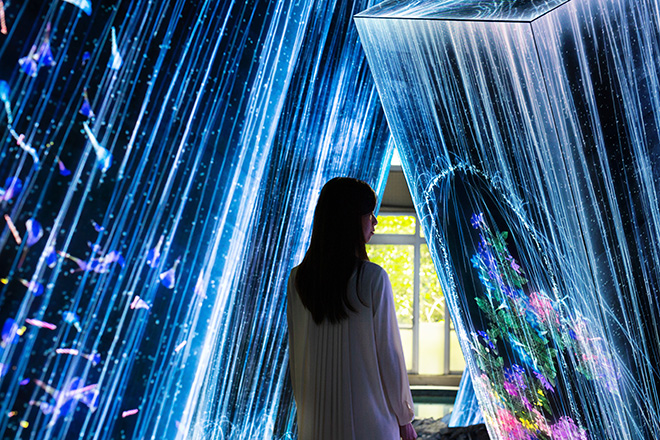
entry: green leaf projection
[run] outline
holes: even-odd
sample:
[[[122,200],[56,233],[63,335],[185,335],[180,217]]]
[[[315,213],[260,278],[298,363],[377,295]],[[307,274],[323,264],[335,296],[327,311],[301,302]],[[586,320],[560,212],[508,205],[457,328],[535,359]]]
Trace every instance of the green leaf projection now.
[[[493,439],[542,438],[577,438],[627,440],[654,438],[660,430],[660,345],[660,309],[657,302],[660,289],[660,111],[660,13],[655,0],[480,1],[440,0],[388,0],[354,17],[411,193],[465,358],[475,393]]]
[[[576,370],[589,379],[601,382],[615,394],[619,374],[605,341],[592,334],[585,319],[574,314],[569,304],[552,298],[546,291],[533,289],[534,282],[526,279],[524,270],[509,251],[508,232],[494,230],[485,222],[483,212],[472,215],[471,224],[479,232],[478,249],[470,261],[480,280],[484,292],[474,298],[488,325],[471,333],[471,346],[480,375],[473,380],[488,391],[490,400],[497,403],[492,407],[487,406],[485,417],[504,437],[549,440],[588,439],[586,430],[569,416],[555,413],[551,404],[557,390],[557,371],[561,366],[558,361],[559,351],[576,363]],[[500,350],[507,350],[506,361]]]

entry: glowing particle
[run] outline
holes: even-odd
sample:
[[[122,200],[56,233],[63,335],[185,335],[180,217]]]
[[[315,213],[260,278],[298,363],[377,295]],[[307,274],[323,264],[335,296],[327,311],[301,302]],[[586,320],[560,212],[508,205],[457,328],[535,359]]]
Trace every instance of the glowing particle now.
[[[29,378],[25,378],[19,382],[19,385],[22,386],[27,385],[30,381],[30,379]]]
[[[127,410],[122,412],[122,418],[125,418],[138,413],[139,411],[139,409],[130,409],[132,410]]]
[[[57,260],[57,254],[54,247],[50,246],[45,249],[44,250],[43,255],[45,255],[46,263],[47,264],[49,268],[51,268],[55,267]]]
[[[23,186],[22,181],[18,178],[14,177],[6,178],[5,184],[5,188],[0,188],[0,201],[8,201],[17,196],[21,191]]]
[[[78,7],[89,16],[92,12],[92,8],[91,1],[89,0],[63,0],[66,2],[74,5]]]
[[[150,307],[147,303],[138,296],[136,295],[133,300],[130,306],[131,309],[147,309],[147,311]]]
[[[9,411],[11,412],[7,412],[9,413],[7,414],[9,418],[16,416],[19,413],[16,411]]]
[[[147,265],[151,268],[156,268],[160,261],[160,250],[163,243],[164,237],[165,236],[161,235],[155,247],[148,251],[146,258]]]
[[[14,224],[12,220],[7,213],[6,215],[5,213],[4,217],[7,224],[17,244],[21,245],[22,241],[22,240],[19,233]]]
[[[58,167],[60,175],[65,176],[65,177],[70,175],[71,173],[65,166],[63,162],[58,158],[57,157]]]
[[[78,332],[82,331],[81,325],[78,317],[75,313],[70,311],[67,311],[62,314],[64,322],[73,326]]]
[[[14,129],[10,127],[9,129],[10,133],[15,140],[17,145],[19,146],[26,152],[31,156],[36,166],[40,162],[36,149],[31,146],[25,142],[25,135],[21,134],[19,135]]]
[[[26,221],[27,234],[26,241],[27,246],[32,246],[37,243],[43,235],[43,230],[39,222],[35,218],[31,218]]]
[[[53,67],[56,64],[50,46],[50,24],[48,22],[43,39],[39,45],[33,45],[28,55],[19,59],[19,65],[21,66],[21,70],[30,77],[36,77],[39,69],[43,66]]]
[[[18,338],[17,337],[18,330],[18,326],[13,318],[7,318],[4,323],[2,328],[1,346],[4,347],[9,344],[13,344],[17,342]]]
[[[42,284],[35,281],[30,281],[23,279],[19,279],[19,280],[24,286],[28,288],[28,292],[32,293],[35,296],[39,296],[43,293],[44,289],[44,288]]]
[[[13,119],[10,102],[9,97],[10,93],[10,89],[8,84],[5,80],[0,80],[0,99],[4,104],[5,111],[7,115],[8,122],[10,125],[13,123]]]
[[[80,110],[79,111],[81,114],[88,118],[94,118],[95,115],[91,108],[88,95],[86,90],[84,90],[83,95],[83,102]]]
[[[119,70],[123,62],[122,58],[119,52],[116,37],[115,27],[111,27],[111,55],[110,59],[108,63],[108,67],[113,70]]]
[[[57,354],[62,354],[77,355],[79,354],[79,350],[75,349],[67,348],[58,348],[55,350]]]
[[[29,422],[28,422],[24,420],[20,422],[20,426],[23,428],[28,428],[29,426]]]
[[[28,324],[41,328],[43,328],[51,330],[54,330],[58,327],[54,324],[35,319],[28,318],[24,321]]]
[[[5,10],[4,3],[0,0],[0,33],[6,35],[8,34],[8,30],[6,26],[5,14]]]
[[[186,345],[187,341],[185,340],[184,340],[175,347],[174,352],[177,353]]]
[[[176,281],[176,269],[180,262],[180,258],[177,258],[175,262],[173,267],[167,271],[160,274],[161,284],[169,289],[173,289],[175,285]]]
[[[97,157],[96,162],[97,167],[104,173],[110,168],[112,161],[112,154],[106,149],[99,144],[95,136],[89,127],[87,121],[83,122],[83,127],[88,137]]]

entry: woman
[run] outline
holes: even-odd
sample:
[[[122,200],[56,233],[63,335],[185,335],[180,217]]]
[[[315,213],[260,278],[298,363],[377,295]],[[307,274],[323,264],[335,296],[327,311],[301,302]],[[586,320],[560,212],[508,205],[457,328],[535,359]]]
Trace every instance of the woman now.
[[[376,203],[375,192],[364,182],[350,178],[335,178],[326,183],[322,190],[316,207],[311,242],[303,261],[289,276],[287,315],[289,330],[290,370],[297,410],[299,440],[393,440],[401,438],[411,440],[417,437],[412,425],[413,406],[396,317],[391,286],[387,273],[379,266],[368,261],[365,244],[372,238],[377,221],[373,213]]]

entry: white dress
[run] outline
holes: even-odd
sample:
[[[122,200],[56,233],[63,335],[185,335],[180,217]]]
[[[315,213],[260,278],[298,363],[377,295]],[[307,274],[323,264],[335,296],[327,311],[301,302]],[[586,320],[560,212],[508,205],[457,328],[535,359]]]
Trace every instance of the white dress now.
[[[356,312],[349,312],[349,318],[333,325],[325,321],[319,325],[315,324],[310,313],[302,304],[295,287],[296,267],[292,270],[289,278],[287,296],[287,316],[289,331],[289,364],[297,410],[298,436],[299,440],[341,440],[357,439],[364,440],[400,440],[399,425],[409,424],[414,417],[413,406],[395,311],[392,290],[388,275],[379,265],[365,261],[360,279],[359,291],[363,304],[358,300],[356,292],[356,272],[350,279],[348,285],[348,297]]]

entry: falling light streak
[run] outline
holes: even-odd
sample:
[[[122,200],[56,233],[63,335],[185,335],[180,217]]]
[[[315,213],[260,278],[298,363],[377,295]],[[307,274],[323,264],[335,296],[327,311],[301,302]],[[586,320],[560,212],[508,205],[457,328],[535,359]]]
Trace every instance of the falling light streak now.
[[[91,130],[87,121],[83,122],[83,127],[94,150],[96,155],[96,163],[98,168],[104,173],[109,169],[112,163],[112,155],[107,149],[100,145],[96,137]]]
[[[25,321],[26,323],[37,327],[52,330],[54,330],[58,327],[54,324],[50,323],[36,319],[26,318]]]
[[[0,0],[0,33],[6,35],[8,34],[8,30],[6,24],[5,16],[5,12],[4,1]]]
[[[411,6],[391,1],[355,17],[402,162],[461,345],[479,403],[492,439],[508,439],[542,435],[549,438],[650,438],[659,430],[660,400],[657,368],[660,312],[653,297],[660,284],[660,217],[657,181],[660,140],[657,19],[647,13],[655,6],[616,0],[569,1],[544,15],[532,10],[535,2],[478,2],[463,6],[458,2],[424,2]],[[483,212],[482,221],[509,232],[516,265],[508,264],[511,280],[520,269],[538,290],[532,293],[507,285],[497,271],[473,273],[470,265],[492,259],[469,260],[482,245],[470,225],[471,215]],[[480,15],[487,7],[530,7],[534,18],[510,17],[498,22]],[[528,382],[542,385],[533,398],[521,392],[509,372],[516,365],[525,369]],[[540,346],[547,340],[557,374],[556,383],[543,374]],[[524,335],[494,330],[517,322],[529,329]],[[555,308],[565,333],[543,323]],[[517,318],[512,313],[524,296],[529,305]],[[482,326],[491,319],[509,320],[491,329]],[[443,13],[462,14],[462,20],[443,20]],[[516,409],[503,404],[506,398],[517,399]]]
[[[80,356],[89,361],[94,365],[97,365],[101,359],[98,353],[89,354],[81,353],[78,349],[64,348],[59,348],[54,351],[58,354],[66,354],[76,356],[80,355]]]
[[[108,63],[108,67],[113,70],[119,70],[123,62],[122,58],[119,52],[117,44],[115,28],[113,26],[111,29],[111,54],[110,59]]]
[[[39,167],[15,159],[16,147],[0,145],[3,169],[24,181],[25,192],[18,190],[13,180],[2,194],[13,218],[37,218],[48,227],[18,270],[13,248],[2,247],[2,258],[10,265],[8,278],[44,280],[42,296],[16,295],[14,283],[4,284],[0,293],[1,310],[19,321],[62,319],[52,338],[28,338],[0,354],[2,362],[11,360],[12,367],[0,385],[2,413],[22,404],[31,429],[45,439],[76,437],[103,439],[126,435],[135,438],[186,436],[226,420],[235,432],[259,432],[261,438],[291,435],[291,394],[286,385],[286,325],[282,318],[285,276],[304,247],[311,223],[311,207],[323,181],[342,173],[367,179],[381,191],[384,181],[381,164],[388,158],[387,131],[348,10],[343,4],[318,5],[263,1],[250,6],[240,2],[127,2],[81,15],[64,2],[44,3],[38,19],[24,6],[12,29],[36,30],[27,41],[48,42],[57,56],[57,65],[39,70],[37,80],[22,74],[7,77],[14,91],[12,133],[23,133],[32,145],[41,145]],[[29,370],[35,384],[49,395],[31,407],[16,387]],[[90,86],[96,90],[94,126],[85,120],[80,136],[80,97]],[[94,365],[79,356],[49,356],[56,348],[71,346],[103,354],[109,361]],[[112,46],[113,27],[121,33],[123,59],[121,70],[106,69],[107,48]],[[130,434],[117,421],[129,395],[141,401]],[[160,285],[160,273],[180,254],[171,296]],[[246,358],[229,354],[249,331],[259,334]],[[261,274],[258,303],[246,287],[251,265]],[[286,237],[264,237],[264,230],[278,231],[283,217],[297,225]],[[90,411],[66,412],[79,396]],[[326,37],[336,57],[319,57]],[[198,397],[208,394],[214,411],[208,413]],[[106,229],[95,234],[88,225],[94,217]],[[68,395],[90,381],[99,387]],[[17,426],[0,419],[2,435]],[[62,180],[62,160],[70,166],[70,176]],[[243,376],[240,392],[227,385]],[[95,48],[87,58],[82,49],[93,41]],[[272,257],[258,257],[264,242]],[[288,156],[279,145],[298,145]],[[118,158],[118,171],[108,159],[110,152]],[[243,365],[253,365],[251,376],[242,374]],[[309,133],[299,137],[299,131],[309,123]],[[52,21],[52,39],[45,28]],[[278,420],[278,405],[286,416]],[[288,94],[293,83],[299,93]],[[332,68],[335,58],[342,68]],[[307,90],[311,78],[317,85]]]
[[[140,411],[137,409],[130,409],[132,410],[127,410],[122,412],[122,418],[125,418],[138,413]]]
[[[174,352],[177,353],[182,350],[185,346],[187,342],[187,341],[184,340],[175,347]]]
[[[7,225],[11,232],[17,244],[20,245],[22,242],[22,240],[19,232],[11,219],[8,214],[4,214],[4,218],[7,224]]]
[[[39,158],[36,149],[29,145],[24,142],[25,137],[24,133],[19,135],[13,128],[9,128],[10,133],[15,140],[17,145],[21,147],[24,151],[30,155],[33,160],[35,165],[39,165]]]

